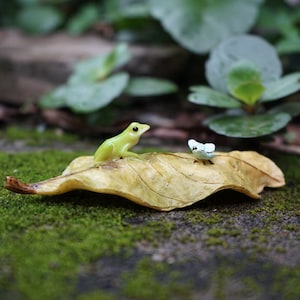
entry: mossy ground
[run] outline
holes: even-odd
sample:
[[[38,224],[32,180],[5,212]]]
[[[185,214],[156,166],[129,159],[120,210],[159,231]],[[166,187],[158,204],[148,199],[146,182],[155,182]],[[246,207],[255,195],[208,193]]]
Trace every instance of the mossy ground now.
[[[287,187],[264,191],[262,200],[252,200],[235,192],[221,192],[188,208],[169,212],[159,212],[138,206],[121,198],[79,191],[56,197],[45,197],[14,194],[2,188],[0,192],[0,299],[190,299],[300,299],[300,263],[300,220],[299,196],[300,162],[299,157],[290,155],[279,155],[273,158],[286,174]],[[13,175],[24,181],[33,182],[58,175],[73,158],[83,154],[83,152],[52,151],[48,151],[16,154],[0,153],[1,168],[0,175],[4,179],[6,175]]]

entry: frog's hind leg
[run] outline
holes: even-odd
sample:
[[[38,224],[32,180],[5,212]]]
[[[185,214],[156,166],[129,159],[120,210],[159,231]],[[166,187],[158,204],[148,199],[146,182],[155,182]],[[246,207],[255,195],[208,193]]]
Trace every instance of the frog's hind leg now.
[[[106,144],[104,148],[101,144],[100,146],[97,150],[94,155],[94,162],[97,164],[99,164],[105,161],[110,160],[114,158],[113,155],[113,148],[114,148],[112,144]]]
[[[139,158],[140,156],[140,155],[134,152],[127,151],[122,153],[121,152],[121,156],[120,158],[130,157],[134,157]]]

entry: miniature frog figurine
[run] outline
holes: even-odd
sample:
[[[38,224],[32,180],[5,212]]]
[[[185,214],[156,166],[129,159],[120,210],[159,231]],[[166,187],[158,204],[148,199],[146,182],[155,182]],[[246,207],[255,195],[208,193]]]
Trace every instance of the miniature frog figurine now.
[[[189,139],[188,141],[188,145],[194,156],[197,159],[206,161],[206,160],[212,163],[211,159],[216,155],[214,153],[215,149],[215,145],[212,143],[200,143],[193,139]]]
[[[151,127],[146,124],[141,124],[137,122],[132,122],[123,132],[118,135],[113,137],[106,140],[101,144],[97,150],[94,155],[94,160],[96,164],[100,164],[101,162],[113,160],[122,158],[130,156],[138,157],[137,153],[127,151],[138,143],[141,136],[144,133]]]

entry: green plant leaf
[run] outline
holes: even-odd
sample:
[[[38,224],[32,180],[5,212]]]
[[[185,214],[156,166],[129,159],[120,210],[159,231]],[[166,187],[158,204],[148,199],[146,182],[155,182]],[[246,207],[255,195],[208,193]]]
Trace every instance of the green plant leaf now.
[[[260,83],[256,82],[249,82],[242,84],[235,88],[234,92],[233,90],[232,92],[235,97],[248,105],[253,106],[259,99],[264,90],[264,86]]]
[[[86,113],[93,112],[107,105],[122,93],[128,83],[129,77],[127,73],[119,73],[112,76],[100,83],[84,83],[76,85],[63,85],[42,97],[40,101],[40,106],[44,108],[57,108],[66,106],[71,108],[74,112]]]
[[[261,101],[264,102],[277,100],[284,97],[296,92],[300,89],[300,72],[296,72],[298,73],[293,73],[285,76],[276,81],[268,83],[265,87],[266,89],[262,96]]]
[[[238,1],[236,0],[220,0],[210,1],[188,0],[151,0],[150,3],[151,14],[160,21],[165,30],[182,46],[196,53],[204,54],[208,52],[219,43],[230,36],[248,31],[254,23],[257,15],[259,4],[263,1],[259,0]]]
[[[299,20],[299,9],[292,8],[292,5],[290,8],[282,1],[277,1],[277,3],[264,5],[261,8],[260,13],[256,22],[257,27],[269,37],[273,40],[275,36],[276,38],[280,36],[280,40],[276,42],[276,48],[279,54],[288,54],[298,52],[300,51],[300,38],[298,26]]]
[[[80,84],[83,82],[93,82],[100,81],[109,75],[113,70],[122,66],[127,63],[131,59],[131,55],[126,44],[121,44],[116,46],[112,51],[106,54],[88,59],[78,63],[75,67],[75,71],[70,78],[69,81],[70,84]]]
[[[296,53],[300,51],[300,36],[298,33],[298,36],[294,37],[287,37],[282,39],[276,44],[276,48],[279,54],[287,54]]]
[[[248,105],[252,105],[255,104],[262,94],[264,90],[264,86],[261,83],[260,71],[258,69],[254,64],[248,61],[242,60],[233,64],[230,68],[226,78],[227,82],[227,87],[229,91],[233,96],[242,101]]]
[[[215,89],[227,93],[228,91],[226,81],[226,77],[233,64],[241,60],[246,60],[251,62],[258,68],[261,75],[261,79],[263,86],[265,84],[279,79],[282,72],[282,68],[280,60],[274,47],[263,39],[259,37],[250,35],[242,35],[240,36],[232,37],[226,40],[216,47],[211,53],[205,67],[206,78],[211,86]]]
[[[66,28],[69,33],[75,35],[79,35],[86,31],[92,24],[98,20],[100,16],[99,17],[98,7],[95,5],[91,4],[87,4],[74,16],[70,19],[68,23]]]
[[[140,19],[149,17],[149,15],[148,0],[131,1],[115,0],[111,0],[107,1],[104,1],[102,5],[103,5],[105,13],[105,19],[109,21],[109,23],[114,23],[114,24],[125,21],[123,20],[125,19],[133,19],[138,18]]]
[[[287,102],[289,103],[284,103],[276,106],[272,108],[272,109],[267,112],[269,113],[286,113],[290,115],[291,117],[295,117],[299,115],[300,115],[300,102]]]
[[[68,86],[66,85],[61,85],[61,86],[42,96],[39,102],[40,107],[45,108],[60,108],[65,106],[66,104],[66,96],[68,88]]]
[[[173,93],[177,91],[177,85],[168,80],[149,77],[136,77],[130,79],[129,84],[126,89],[125,92],[130,95],[135,96],[141,96],[160,95],[164,94]]]
[[[227,108],[237,108],[241,107],[241,103],[235,99],[229,96],[204,86],[196,86],[191,88],[192,93],[188,95],[188,100],[193,103],[197,104],[206,105],[214,107]]]
[[[61,12],[57,9],[51,6],[45,5],[38,5],[32,4],[34,5],[28,5],[20,11],[17,17],[17,22],[20,27],[27,32],[33,34],[42,34],[51,32],[55,29],[61,24],[63,20],[63,16]]]
[[[286,126],[291,119],[291,115],[284,113],[276,113],[272,114],[257,115],[245,116],[237,116],[221,115],[212,118],[207,122],[210,129],[214,131],[219,134],[231,137],[249,138],[253,138],[270,134],[277,131],[282,128]]]
[[[129,76],[127,73],[120,73],[113,75],[99,83],[84,83],[76,85],[72,85],[67,89],[66,96],[66,105],[76,112],[81,113],[88,113],[93,112],[107,105],[122,93],[128,84]]]

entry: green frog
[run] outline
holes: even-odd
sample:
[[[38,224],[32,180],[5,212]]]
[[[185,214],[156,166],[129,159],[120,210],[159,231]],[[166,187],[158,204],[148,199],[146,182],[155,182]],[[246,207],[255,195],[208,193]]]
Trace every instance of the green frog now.
[[[99,146],[94,155],[94,160],[97,165],[102,162],[107,161],[118,159],[130,156],[133,157],[138,157],[138,154],[128,151],[138,143],[140,138],[142,134],[149,130],[150,126],[146,124],[141,124],[137,122],[132,122],[123,132],[118,135],[113,137],[106,140]]]

